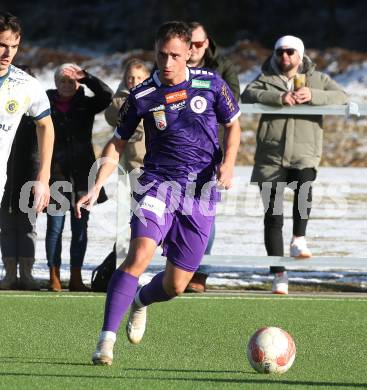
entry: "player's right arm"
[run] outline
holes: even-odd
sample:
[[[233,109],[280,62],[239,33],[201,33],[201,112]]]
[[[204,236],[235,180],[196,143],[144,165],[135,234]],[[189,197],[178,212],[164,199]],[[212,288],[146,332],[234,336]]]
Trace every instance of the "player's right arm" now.
[[[103,150],[101,158],[102,163],[97,173],[97,175],[94,186],[89,190],[87,194],[80,198],[76,205],[75,214],[77,218],[81,218],[81,209],[82,207],[90,210],[91,206],[94,204],[98,197],[100,191],[103,185],[118,165],[120,157],[124,150],[127,141],[114,136],[106,145]]]
[[[118,123],[114,133],[114,135],[104,148],[101,157],[101,165],[97,173],[95,183],[86,195],[80,198],[76,205],[75,214],[77,218],[81,218],[81,209],[82,207],[90,210],[91,206],[94,204],[103,185],[107,179],[118,165],[120,157],[124,150],[127,142],[134,132],[141,118],[138,114],[136,105],[136,101],[131,93],[128,98],[124,103],[120,110]]]

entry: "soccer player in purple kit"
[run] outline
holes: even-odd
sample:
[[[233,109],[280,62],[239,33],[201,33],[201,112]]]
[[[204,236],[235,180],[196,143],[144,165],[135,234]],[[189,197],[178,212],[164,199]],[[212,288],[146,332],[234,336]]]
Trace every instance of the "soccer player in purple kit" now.
[[[140,121],[144,118],[144,126],[149,136],[143,171],[138,187],[134,189],[137,207],[131,219],[131,238],[129,251],[125,260],[112,276],[107,293],[103,326],[92,360],[96,365],[111,365],[113,360],[113,348],[120,323],[130,305],[130,313],[126,327],[127,337],[131,343],[137,344],[142,340],[146,326],[147,306],[155,302],[167,301],[183,293],[193,274],[199,265],[207,245],[217,198],[215,184],[225,189],[230,189],[235,161],[240,141],[239,108],[228,86],[216,73],[200,68],[187,68],[186,63],[190,57],[191,30],[184,22],[174,21],[160,25],[155,38],[155,53],[158,70],[153,73],[152,77],[131,90],[129,97],[120,110],[120,122],[112,139],[107,143],[102,154],[103,163],[99,169],[94,186],[77,204],[76,212],[79,217],[81,207],[91,208],[104,182],[116,167],[127,141]],[[165,270],[159,273],[145,286],[138,288],[138,278],[147,268],[156,249],[161,243],[167,260]],[[219,122],[226,126],[225,152],[223,157],[218,144],[217,131]]]

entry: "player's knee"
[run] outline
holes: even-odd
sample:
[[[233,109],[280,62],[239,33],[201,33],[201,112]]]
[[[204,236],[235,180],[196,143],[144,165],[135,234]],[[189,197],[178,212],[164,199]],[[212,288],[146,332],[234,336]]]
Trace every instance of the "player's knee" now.
[[[150,260],[151,256],[149,252],[150,251],[145,250],[145,248],[137,248],[133,251],[129,252],[123,264],[123,268],[140,267],[144,267]]]

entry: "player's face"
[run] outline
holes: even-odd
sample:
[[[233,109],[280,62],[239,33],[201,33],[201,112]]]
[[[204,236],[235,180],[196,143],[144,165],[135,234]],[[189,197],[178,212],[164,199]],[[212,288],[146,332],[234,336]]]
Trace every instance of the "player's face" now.
[[[199,66],[205,54],[205,52],[209,45],[209,41],[202,27],[198,27],[192,31],[191,54],[190,61],[189,59],[189,64],[193,64],[190,66]]]
[[[58,93],[62,99],[71,99],[76,93],[80,85],[77,81],[65,76],[61,76],[56,79],[56,85]]]
[[[301,62],[299,55],[297,51],[293,49],[289,49],[288,47],[284,46],[285,47],[281,47],[279,51],[277,49],[276,55],[277,61],[280,68],[283,72],[289,72],[289,71],[298,69],[299,66]],[[288,49],[289,53],[287,53],[287,49]]]
[[[16,34],[10,30],[5,30],[7,31],[0,32],[0,76],[4,76],[7,73],[8,69],[12,62],[14,57],[18,50],[20,39],[20,35]]]
[[[184,81],[186,74],[186,64],[190,57],[191,53],[189,45],[178,37],[174,37],[164,42],[160,41],[156,43],[155,50],[156,61],[160,74],[160,79],[163,84],[170,85],[175,85]]]
[[[144,81],[149,75],[147,72],[145,72],[143,68],[139,68],[133,67],[127,72],[126,77],[126,85],[128,89],[130,89],[134,87]]]

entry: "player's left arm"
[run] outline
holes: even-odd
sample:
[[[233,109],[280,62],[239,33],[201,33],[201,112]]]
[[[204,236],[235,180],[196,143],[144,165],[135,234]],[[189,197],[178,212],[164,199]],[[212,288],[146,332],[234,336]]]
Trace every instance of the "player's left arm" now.
[[[226,189],[231,188],[232,184],[233,172],[238,150],[240,144],[240,140],[241,130],[238,117],[224,126],[226,127],[224,141],[224,156],[223,160],[218,169],[217,176],[218,185]]]
[[[54,138],[54,129],[51,117],[52,116],[48,115],[35,121],[36,123],[38,146],[40,161],[39,171],[36,179],[38,183],[34,188],[35,201],[34,205],[37,212],[42,211],[48,205],[50,197],[49,183],[50,175],[50,169],[53,150]]]

